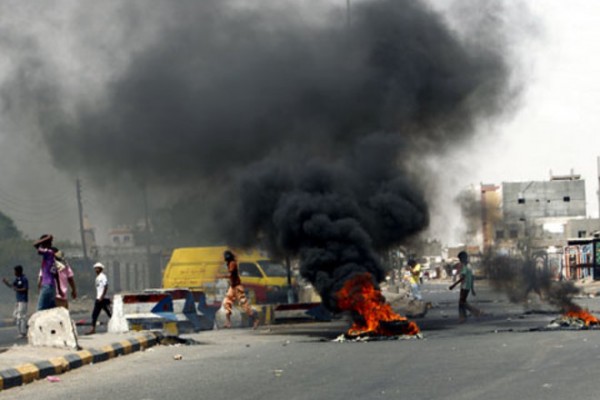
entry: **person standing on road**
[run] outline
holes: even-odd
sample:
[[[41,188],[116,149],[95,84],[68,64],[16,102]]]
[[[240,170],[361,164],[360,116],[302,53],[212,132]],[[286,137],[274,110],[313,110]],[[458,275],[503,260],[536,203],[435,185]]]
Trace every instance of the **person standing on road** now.
[[[470,267],[468,260],[468,255],[465,251],[461,251],[458,255],[459,261],[457,267],[460,271],[459,279],[448,288],[451,290],[460,283],[461,286],[459,300],[459,323],[465,322],[467,317],[467,310],[473,315],[478,317],[484,314],[483,312],[477,308],[471,305],[467,301],[470,292],[475,296],[473,271]]]
[[[96,333],[96,324],[101,311],[104,310],[110,319],[111,318],[110,299],[106,297],[108,289],[108,281],[107,276],[103,273],[104,265],[98,262],[93,267],[97,276],[95,280],[96,294],[96,298],[92,315],[91,329],[87,333],[88,335]]]
[[[55,297],[57,273],[56,271],[54,251],[52,248],[53,236],[48,234],[43,234],[34,244],[34,246],[42,257],[41,270],[41,275],[38,284],[39,297],[37,311],[54,308],[56,306],[55,301]]]
[[[249,317],[254,319],[253,324],[253,328],[256,329],[259,323],[259,319],[256,311],[253,310],[245,294],[244,287],[242,286],[239,274],[237,261],[233,252],[226,250],[224,253],[224,258],[229,274],[229,287],[222,304],[225,310],[226,321],[224,327],[229,329],[231,326],[231,321],[232,307],[237,300]]]
[[[410,272],[410,276],[409,280],[413,297],[417,300],[422,300],[422,296],[420,290],[420,283],[421,265],[413,259],[408,260],[408,268]]]
[[[14,315],[18,332],[20,338],[23,338],[27,336],[27,319],[28,297],[28,291],[29,287],[27,278],[23,272],[23,268],[20,264],[14,267],[14,272],[15,278],[12,284],[10,284],[7,278],[3,278],[3,282],[10,288],[14,290],[16,294],[16,303],[13,315]]]
[[[55,251],[55,262],[57,269],[59,285],[57,286],[55,302],[57,307],[69,308],[68,303],[68,289],[70,286],[72,299],[77,299],[77,292],[73,270],[61,251],[55,248],[52,249]]]

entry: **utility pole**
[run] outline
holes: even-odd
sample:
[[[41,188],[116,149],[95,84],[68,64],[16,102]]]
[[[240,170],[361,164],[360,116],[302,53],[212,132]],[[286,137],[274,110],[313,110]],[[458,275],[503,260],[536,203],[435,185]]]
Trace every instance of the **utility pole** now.
[[[83,253],[84,261],[87,265],[88,260],[87,249],[85,238],[85,232],[83,222],[83,213],[81,195],[81,184],[79,179],[77,179],[76,182],[77,201],[78,205],[79,220],[81,239]]]
[[[147,267],[145,272],[144,287],[150,287],[150,278],[149,280],[152,260],[151,251],[150,231],[149,222],[148,202],[147,195],[147,187],[144,181],[143,188],[144,214],[145,222],[145,227],[147,262]]]
[[[347,24],[348,28],[350,26],[351,18],[350,19],[351,13],[351,2],[350,0],[346,0],[346,14]]]
[[[291,265],[291,264],[289,256],[286,256],[285,263],[286,263],[287,277],[287,281],[288,289],[287,294],[288,304],[290,304],[294,303],[294,295],[292,286]]]

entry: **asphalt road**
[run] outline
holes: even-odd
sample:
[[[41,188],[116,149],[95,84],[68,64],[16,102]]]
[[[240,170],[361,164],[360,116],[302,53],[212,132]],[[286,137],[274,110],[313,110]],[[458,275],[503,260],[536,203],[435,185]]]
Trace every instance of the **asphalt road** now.
[[[424,296],[435,304],[425,318],[417,320],[423,331],[424,339],[384,341],[362,343],[332,341],[349,326],[342,319],[331,323],[283,325],[253,330],[208,331],[189,336],[199,343],[189,346],[161,346],[106,362],[81,368],[60,376],[61,382],[40,381],[1,393],[1,398],[88,399],[342,399],[583,399],[598,399],[597,371],[600,355],[600,330],[574,331],[539,331],[556,316],[551,309],[533,303],[526,309],[509,303],[487,290],[481,290],[478,306],[491,315],[462,324],[457,323],[456,292],[448,292],[445,285],[426,285]],[[598,300],[584,300],[593,312],[598,306]]]

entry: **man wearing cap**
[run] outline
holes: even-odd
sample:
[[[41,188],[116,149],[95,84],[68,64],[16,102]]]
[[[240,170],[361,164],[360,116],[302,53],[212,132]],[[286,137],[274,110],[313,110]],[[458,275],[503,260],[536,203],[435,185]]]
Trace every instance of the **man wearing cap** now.
[[[52,249],[53,236],[48,234],[43,234],[34,244],[34,246],[42,257],[41,270],[41,277],[38,281],[38,289],[39,293],[38,306],[38,311],[56,307],[55,302],[56,272],[54,264],[55,260],[54,252]]]
[[[101,310],[105,311],[109,318],[111,317],[110,300],[106,296],[108,288],[108,283],[107,276],[103,273],[104,268],[103,264],[97,262],[93,267],[97,275],[95,280],[96,294],[96,298],[92,315],[92,322],[90,331],[87,332],[87,334],[92,334],[96,333],[95,329],[98,317],[99,317]]]

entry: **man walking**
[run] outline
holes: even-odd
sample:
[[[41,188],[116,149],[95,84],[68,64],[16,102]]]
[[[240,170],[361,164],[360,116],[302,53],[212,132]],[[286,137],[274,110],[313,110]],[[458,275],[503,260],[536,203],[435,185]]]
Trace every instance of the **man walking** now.
[[[242,285],[238,270],[238,265],[234,254],[227,249],[224,253],[224,258],[229,274],[228,276],[230,285],[223,301],[223,306],[225,310],[226,320],[224,327],[229,329],[231,326],[231,317],[233,304],[238,301],[248,316],[254,319],[253,324],[253,328],[256,329],[260,321],[258,317],[257,312],[252,309],[245,294],[244,288]]]
[[[100,312],[104,310],[110,319],[111,318],[110,299],[106,297],[108,289],[108,282],[107,277],[104,273],[104,266],[99,262],[93,265],[96,275],[95,283],[96,291],[96,298],[92,315],[92,327],[87,333],[88,335],[96,333],[95,329]]]
[[[458,255],[459,261],[458,267],[460,270],[460,278],[448,288],[451,290],[460,283],[461,286],[459,300],[459,323],[465,322],[467,315],[467,310],[473,315],[480,316],[484,313],[477,308],[469,304],[467,301],[468,296],[471,291],[475,297],[473,272],[468,261],[468,255],[465,251],[461,251]]]
[[[20,264],[14,267],[14,272],[15,278],[12,284],[10,284],[7,278],[3,278],[3,282],[10,288],[14,290],[16,294],[16,303],[13,315],[14,315],[18,332],[20,338],[23,338],[27,336],[27,317],[28,295],[28,291],[29,287],[27,278],[23,272],[23,268]]]

